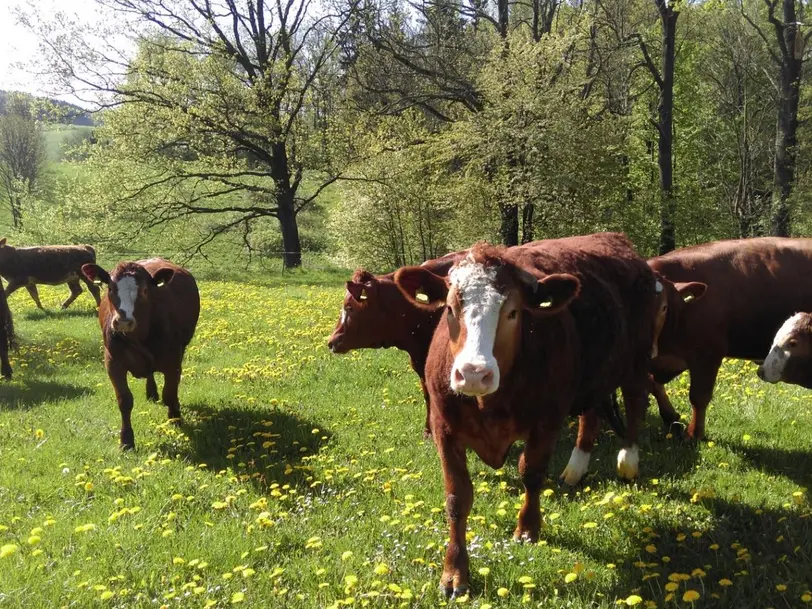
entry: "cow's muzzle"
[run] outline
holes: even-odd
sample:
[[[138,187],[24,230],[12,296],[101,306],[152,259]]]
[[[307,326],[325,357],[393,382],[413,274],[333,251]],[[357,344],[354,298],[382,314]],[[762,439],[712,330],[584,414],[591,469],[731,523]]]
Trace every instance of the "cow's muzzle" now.
[[[124,318],[120,316],[115,316],[112,321],[112,326],[114,331],[119,332],[125,333],[134,331],[136,329],[137,325],[136,321],[133,319]]]

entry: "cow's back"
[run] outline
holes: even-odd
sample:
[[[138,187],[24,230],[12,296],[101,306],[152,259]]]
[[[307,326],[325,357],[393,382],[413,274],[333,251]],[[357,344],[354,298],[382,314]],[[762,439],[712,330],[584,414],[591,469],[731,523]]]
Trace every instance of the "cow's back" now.
[[[23,283],[60,284],[81,277],[81,265],[96,262],[95,250],[90,245],[72,245],[70,246],[48,246],[18,247],[10,257],[2,270],[2,274],[9,279],[16,279]]]
[[[192,339],[200,313],[200,302],[199,291],[195,280],[189,271],[169,261],[159,258],[153,258],[136,262],[141,265],[154,277],[156,273],[162,269],[171,268],[174,272],[170,280],[156,290],[155,302],[151,314],[160,316],[160,322],[164,329],[164,337],[179,341],[184,348]]]
[[[654,303],[655,296],[654,276],[647,264],[635,251],[631,243],[624,235],[615,232],[543,241],[530,248],[511,250],[510,258],[520,262],[525,269],[539,269],[543,274],[569,273],[578,277],[581,283],[580,293],[568,308],[577,330],[580,352],[578,356],[580,383],[579,398],[587,401],[604,397],[608,391],[615,388],[633,373],[646,366],[653,338]]]
[[[786,318],[799,311],[812,311],[812,239],[765,238],[720,241],[682,249],[649,260],[649,265],[672,282],[698,281],[708,284],[704,296],[686,310],[680,325],[681,339],[697,343],[725,339],[727,356],[748,359],[760,359],[766,354],[777,330]]]

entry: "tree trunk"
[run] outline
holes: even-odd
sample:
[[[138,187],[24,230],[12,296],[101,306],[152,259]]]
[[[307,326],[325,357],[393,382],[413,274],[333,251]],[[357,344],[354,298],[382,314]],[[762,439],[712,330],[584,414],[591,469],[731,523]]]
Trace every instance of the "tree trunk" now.
[[[512,203],[510,204],[504,204],[500,206],[501,218],[501,224],[500,231],[502,239],[502,243],[507,246],[514,246],[518,245],[519,220],[518,217],[518,206]]]
[[[301,247],[299,235],[297,219],[294,206],[293,193],[289,191],[287,194],[279,193],[277,202],[278,208],[278,213],[277,217],[279,222],[282,235],[283,247],[283,264],[285,269],[291,269],[300,267],[302,263]]]
[[[660,12],[661,16],[663,45],[662,66],[662,83],[658,108],[658,160],[660,183],[660,195],[661,199],[660,214],[661,224],[659,244],[659,254],[661,255],[673,250],[676,246],[674,218],[676,210],[676,201],[674,196],[673,173],[673,98],[676,26],[678,14],[669,6],[663,6]]]
[[[532,242],[534,239],[533,220],[534,216],[534,204],[531,202],[526,202],[523,207],[522,214],[522,232],[521,243],[526,244]]]
[[[787,237],[790,233],[791,222],[789,200],[794,185],[797,144],[799,93],[802,72],[803,42],[798,33],[795,11],[795,0],[783,0],[783,35],[785,52],[781,55],[778,112],[776,131],[774,170],[774,184],[772,198],[771,232],[775,236]]]

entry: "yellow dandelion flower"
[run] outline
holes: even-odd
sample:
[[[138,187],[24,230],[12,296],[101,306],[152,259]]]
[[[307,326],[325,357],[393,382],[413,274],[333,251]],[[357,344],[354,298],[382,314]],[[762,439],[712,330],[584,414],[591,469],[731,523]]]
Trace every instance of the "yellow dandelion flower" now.
[[[351,551],[346,551],[342,553],[341,558],[342,561],[345,561],[349,559],[353,556],[353,552]]]
[[[478,570],[478,572],[481,576],[486,577],[490,574],[490,569],[487,567],[483,567]]]
[[[633,606],[638,604],[642,602],[643,599],[640,596],[636,595],[630,595],[625,599],[625,603],[629,606]]]
[[[518,577],[518,582],[522,584],[525,584],[532,583],[532,578],[529,576],[525,575]]]
[[[812,594],[808,593],[806,593],[801,596],[801,600],[805,603],[809,603],[812,602]]]
[[[718,584],[724,587],[732,586],[733,582],[729,579],[725,578],[719,580]]]
[[[700,598],[700,593],[694,590],[687,590],[683,595],[682,600],[685,602],[694,602]]]
[[[787,590],[787,586],[783,584],[779,584],[775,586],[776,590],[780,592],[784,592]]]
[[[36,545],[41,542],[41,537],[37,535],[33,535],[28,538],[27,543],[30,545]]]
[[[573,572],[569,572],[565,577],[565,583],[571,583],[576,580],[578,579],[578,574],[577,574]]]
[[[38,440],[39,439],[43,438],[44,434],[44,431],[41,429],[37,429],[35,432],[35,436]]]
[[[231,604],[236,604],[244,601],[245,597],[245,596],[243,592],[236,592],[232,594],[231,601],[230,599]]]
[[[5,558],[10,556],[16,553],[18,549],[19,549],[17,545],[13,544],[4,544],[0,549],[0,558]]]
[[[650,544],[645,547],[645,550],[649,553],[653,554],[657,552],[657,547],[651,544]]]
[[[373,572],[377,575],[384,575],[389,573],[390,571],[389,567],[385,564],[383,563],[379,563],[373,570]]]
[[[664,587],[666,591],[670,592],[674,592],[675,591],[679,588],[679,584],[675,582],[668,582]]]
[[[509,590],[508,589],[504,587],[500,587],[497,591],[497,595],[502,598],[506,598],[509,594]]]
[[[709,549],[716,551],[718,550],[720,546],[718,544],[714,543],[709,546]]]
[[[105,600],[107,600],[111,598],[115,595],[114,592],[110,591],[111,590],[106,590],[100,595],[100,599],[104,601]]]

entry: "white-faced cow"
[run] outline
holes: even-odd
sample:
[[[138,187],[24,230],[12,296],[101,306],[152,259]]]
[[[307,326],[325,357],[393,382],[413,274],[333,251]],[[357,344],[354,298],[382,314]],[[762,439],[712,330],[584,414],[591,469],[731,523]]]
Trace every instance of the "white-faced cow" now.
[[[628,479],[638,476],[637,430],[645,411],[650,360],[658,296],[654,274],[624,235],[604,234],[545,241],[533,249],[507,249],[478,244],[445,278],[415,266],[398,270],[395,282],[416,305],[434,309],[443,302],[446,312],[433,337],[426,367],[432,431],[443,469],[450,534],[441,586],[447,594],[460,594],[468,587],[468,559],[466,547],[466,524],[474,494],[466,463],[466,449],[473,449],[488,466],[501,468],[513,443],[522,439],[526,444],[518,466],[526,492],[514,537],[536,540],[540,529],[539,495],[556,440],[567,416],[602,403],[618,386],[623,390],[627,413],[626,445],[618,457],[618,473]],[[419,293],[430,295],[428,304],[416,299]]]
[[[96,264],[85,264],[81,271],[92,281],[98,281],[109,286],[99,309],[99,318],[105,349],[105,366],[115,392],[122,419],[120,442],[123,449],[134,449],[134,436],[130,418],[133,405],[133,396],[127,385],[127,374],[147,379],[146,390],[148,400],[157,401],[158,395],[154,374],[158,371],[164,375],[164,385],[161,398],[168,409],[168,417],[179,422],[181,416],[178,392],[185,349],[193,337],[200,310],[199,294],[195,280],[188,271],[166,260],[155,258],[136,262],[122,262],[109,274]]]

